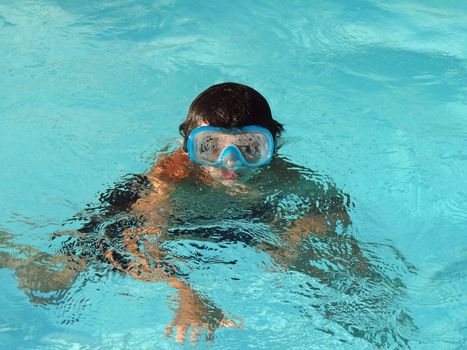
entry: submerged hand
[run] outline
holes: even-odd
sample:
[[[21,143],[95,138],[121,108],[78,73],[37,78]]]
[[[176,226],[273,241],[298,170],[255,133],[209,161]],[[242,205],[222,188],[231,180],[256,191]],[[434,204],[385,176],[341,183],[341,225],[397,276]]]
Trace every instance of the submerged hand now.
[[[179,303],[174,320],[166,327],[166,336],[172,335],[175,327],[176,334],[175,337],[175,342],[184,342],[191,327],[190,341],[196,345],[203,331],[207,331],[206,340],[212,340],[214,332],[217,328],[244,328],[241,321],[236,322],[230,318],[226,317],[220,309],[198,295],[190,288],[185,290],[180,290]]]

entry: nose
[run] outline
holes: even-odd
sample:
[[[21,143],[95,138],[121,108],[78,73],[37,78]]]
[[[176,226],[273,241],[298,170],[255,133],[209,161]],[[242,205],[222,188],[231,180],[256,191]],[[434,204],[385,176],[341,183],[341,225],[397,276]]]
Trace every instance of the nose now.
[[[234,168],[236,166],[237,160],[235,159],[231,159],[227,160],[227,167],[230,168]]]
[[[238,158],[234,153],[235,152],[229,152],[224,156],[223,163],[224,167],[225,167],[230,170],[233,170],[240,167],[241,165],[241,163]]]

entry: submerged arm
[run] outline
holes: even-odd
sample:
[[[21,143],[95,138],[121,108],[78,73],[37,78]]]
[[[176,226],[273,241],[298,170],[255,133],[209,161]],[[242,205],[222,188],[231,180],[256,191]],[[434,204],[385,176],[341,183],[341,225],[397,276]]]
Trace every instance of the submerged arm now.
[[[108,249],[104,254],[108,261],[116,268],[140,280],[155,282],[159,281],[166,282],[177,291],[178,306],[175,311],[175,318],[167,327],[166,335],[170,335],[176,329],[176,341],[183,342],[188,329],[191,328],[191,341],[196,343],[203,329],[207,329],[209,338],[217,327],[242,327],[226,317],[220,309],[193,289],[179,272],[177,267],[168,261],[167,251],[160,245],[168,239],[167,230],[172,212],[170,197],[179,182],[189,177],[199,175],[193,173],[193,168],[185,152],[180,149],[167,156],[161,157],[148,174],[152,189],[144,196],[135,201],[129,210],[130,214],[138,218],[143,225],[128,228],[123,231],[123,242],[131,259],[124,264],[119,259],[115,259],[113,250]]]
[[[39,293],[48,293],[62,291],[68,289],[79,273],[86,269],[86,260],[69,255],[54,255],[42,252],[31,246],[22,245],[12,242],[14,236],[4,231],[0,231],[0,247],[14,252],[13,254],[5,251],[0,251],[0,268],[8,268],[13,270],[18,280],[19,287],[26,292],[32,301],[39,303],[49,302],[54,299],[54,296],[40,296]]]
[[[344,229],[350,226],[352,222],[345,206],[340,203],[339,200],[331,199],[331,203],[329,207],[324,210],[316,209],[307,211],[302,217],[289,221],[288,226],[288,231],[286,237],[287,241],[295,247],[299,246],[304,239],[308,238],[310,234],[324,235],[325,234],[335,234],[339,224]]]
[[[272,197],[270,205],[275,208],[274,213],[269,222],[271,229],[279,235],[282,241],[282,245],[262,248],[268,251],[278,264],[286,268],[291,267],[301,270],[306,271],[309,264],[310,252],[309,246],[311,241],[320,240],[331,242],[348,243],[351,248],[346,250],[345,254],[351,254],[353,261],[357,260],[361,262],[364,267],[366,259],[362,255],[356,240],[351,238],[347,233],[352,222],[348,211],[353,205],[348,195],[336,187],[332,180],[309,169],[294,164],[285,159],[278,158],[272,165],[274,173],[280,181],[273,187],[281,189]],[[336,256],[336,260],[343,257],[343,261],[348,261],[350,257]],[[336,253],[342,253],[338,249]]]
[[[300,246],[302,241],[312,235],[334,234],[339,226],[344,230],[352,224],[348,211],[352,204],[349,195],[338,189],[330,178],[318,174],[304,167],[298,166],[284,159],[277,159],[273,170],[284,183],[286,187],[279,199],[274,219],[270,225],[278,229],[284,241],[295,247]]]

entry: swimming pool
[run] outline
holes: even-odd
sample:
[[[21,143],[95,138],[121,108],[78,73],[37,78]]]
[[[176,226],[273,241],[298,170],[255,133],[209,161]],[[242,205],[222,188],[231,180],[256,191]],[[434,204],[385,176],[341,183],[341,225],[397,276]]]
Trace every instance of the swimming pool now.
[[[466,347],[467,221],[467,5],[452,1],[314,1],[200,2],[168,1],[58,1],[0,2],[0,119],[0,157],[3,166],[0,175],[0,253],[23,254],[4,242],[33,247],[41,252],[53,253],[61,249],[66,237],[50,238],[53,232],[76,229],[83,223],[67,220],[97,202],[100,194],[127,174],[142,173],[151,166],[155,153],[178,136],[177,129],[192,99],[207,86],[222,81],[243,82],[259,90],[270,102],[274,116],[286,126],[281,155],[324,176],[328,176],[353,199],[351,233],[379,277],[371,279],[356,276],[342,264],[331,265],[335,241],[315,238],[308,243],[322,258],[318,261],[330,282],[299,271],[277,269],[267,255],[246,245],[233,243],[180,241],[173,249],[189,261],[189,280],[218,306],[243,319],[246,328],[218,330],[211,346],[202,342],[197,346],[217,349],[268,348],[312,349],[316,348],[371,349],[376,347],[460,349]],[[95,264],[80,275],[67,290],[53,295],[37,295],[34,303],[11,269],[0,269],[0,344],[3,349],[94,349],[175,348],[182,345],[164,337],[165,327],[173,318],[174,291],[164,283],[145,283]]]

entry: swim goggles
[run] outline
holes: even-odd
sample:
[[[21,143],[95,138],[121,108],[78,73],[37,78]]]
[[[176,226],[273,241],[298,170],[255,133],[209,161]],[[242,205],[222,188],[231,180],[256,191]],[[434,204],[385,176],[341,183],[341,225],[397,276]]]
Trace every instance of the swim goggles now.
[[[259,126],[248,126],[240,128],[221,128],[210,126],[203,126],[195,129],[190,133],[187,142],[187,148],[190,159],[194,162],[204,165],[231,168],[237,168],[241,166],[254,167],[259,167],[267,164],[271,161],[274,151],[274,140],[272,135],[269,130]]]

